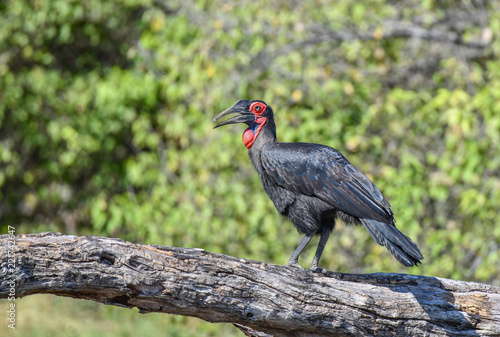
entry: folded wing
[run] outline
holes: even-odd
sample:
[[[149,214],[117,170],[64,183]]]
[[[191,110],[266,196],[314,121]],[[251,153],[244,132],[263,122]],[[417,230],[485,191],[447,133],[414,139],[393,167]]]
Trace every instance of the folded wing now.
[[[372,219],[393,224],[393,215],[388,202],[374,184],[351,164],[347,160],[341,153],[332,148],[318,144],[300,143],[269,143],[264,147],[261,154],[263,167],[276,184],[295,193],[317,197],[330,204],[337,209],[358,218]]]

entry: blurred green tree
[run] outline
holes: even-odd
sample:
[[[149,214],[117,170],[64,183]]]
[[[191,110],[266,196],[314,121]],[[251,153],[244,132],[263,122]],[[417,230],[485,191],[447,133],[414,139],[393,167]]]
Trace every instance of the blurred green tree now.
[[[340,223],[323,256],[324,267],[345,272],[407,272],[500,284],[498,210],[500,206],[500,61],[494,56],[499,54],[500,9],[497,1],[352,1],[256,2],[131,0],[124,1],[20,0],[0,3],[0,228],[15,224],[19,233],[47,230],[118,237],[138,242],[193,247],[284,265],[300,238],[287,221],[279,217],[261,187],[239,140],[241,129],[234,127],[234,132],[212,132],[210,122],[214,115],[240,98],[265,100],[276,111],[279,140],[323,143],[337,148],[356,166],[372,178],[393,206],[398,226],[418,243],[425,257],[423,267],[406,271],[362,229],[344,228]]]

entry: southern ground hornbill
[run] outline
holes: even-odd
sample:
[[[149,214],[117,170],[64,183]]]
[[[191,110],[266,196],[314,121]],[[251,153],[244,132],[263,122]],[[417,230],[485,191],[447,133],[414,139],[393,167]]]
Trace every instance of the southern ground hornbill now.
[[[372,182],[352,165],[339,151],[327,146],[309,143],[283,143],[277,141],[273,110],[265,102],[257,100],[239,100],[232,106],[215,117],[214,122],[229,114],[238,114],[217,124],[214,128],[235,123],[246,123],[248,127],[243,134],[243,142],[247,148],[250,159],[261,179],[264,189],[280,214],[287,216],[299,232],[305,235],[289,260],[288,265],[301,268],[298,262],[299,256],[315,234],[320,236],[318,247],[312,262],[311,269],[316,270],[323,250],[338,218],[349,224],[357,224],[362,223],[378,244],[385,246],[398,261],[408,267],[419,264],[423,257],[415,243],[396,228],[390,204]]]

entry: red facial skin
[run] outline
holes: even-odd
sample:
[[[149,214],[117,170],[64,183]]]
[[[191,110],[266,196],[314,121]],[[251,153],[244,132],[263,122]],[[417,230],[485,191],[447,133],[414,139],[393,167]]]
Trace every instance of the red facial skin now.
[[[252,129],[249,128],[244,131],[242,138],[244,145],[248,148],[246,149],[250,149],[259,134],[267,119],[266,117],[260,117],[255,120],[255,122],[259,125],[256,130],[255,134]]]
[[[255,140],[255,136],[254,132],[250,129],[246,129],[243,134],[242,136],[242,140],[247,149],[250,149],[253,144],[253,143]]]
[[[258,117],[265,111],[267,107],[264,103],[259,102],[255,102],[250,105],[249,110],[256,115],[255,123],[259,124],[255,131],[249,128],[245,130],[242,136],[242,140],[247,149],[250,149],[255,141],[265,123],[266,123],[267,117]]]

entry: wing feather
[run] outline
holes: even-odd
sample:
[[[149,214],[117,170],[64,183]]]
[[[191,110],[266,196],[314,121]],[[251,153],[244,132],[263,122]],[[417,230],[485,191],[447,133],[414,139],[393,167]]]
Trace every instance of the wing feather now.
[[[371,181],[351,164],[347,160],[341,153],[330,147],[318,144],[300,143],[269,143],[264,146],[261,153],[262,164],[265,171],[276,184],[295,193],[317,197],[329,203],[336,208],[355,217],[370,219],[392,223],[393,219],[389,203]]]

